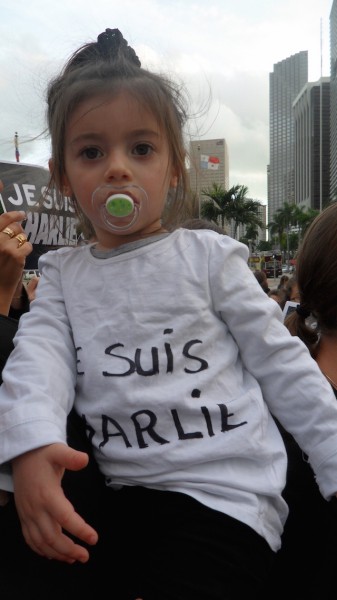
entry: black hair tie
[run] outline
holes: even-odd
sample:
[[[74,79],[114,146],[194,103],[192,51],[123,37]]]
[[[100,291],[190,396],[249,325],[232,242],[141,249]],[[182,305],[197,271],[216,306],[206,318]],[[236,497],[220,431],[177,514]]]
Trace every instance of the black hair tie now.
[[[308,318],[310,316],[311,312],[300,304],[299,303],[296,307],[296,311],[300,317],[301,316],[304,319]]]
[[[101,53],[106,59],[112,54],[118,55],[118,51],[121,46],[124,39],[121,33],[118,29],[106,29],[105,31],[98,35],[97,39],[97,43],[99,47]]]
[[[133,48],[130,47],[120,31],[117,29],[111,29],[107,28],[105,31],[98,35],[97,39],[97,43],[101,54],[104,58],[117,57],[121,49],[125,57],[139,67],[141,66],[141,63]]]

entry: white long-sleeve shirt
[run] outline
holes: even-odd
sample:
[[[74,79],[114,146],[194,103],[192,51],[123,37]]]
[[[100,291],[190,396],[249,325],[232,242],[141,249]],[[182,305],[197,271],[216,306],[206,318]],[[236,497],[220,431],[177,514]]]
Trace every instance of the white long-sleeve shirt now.
[[[66,442],[66,417],[73,405],[86,420],[98,463],[110,486],[137,485],[189,494],[204,504],[244,522],[265,538],[274,550],[278,549],[287,508],[281,496],[286,474],[286,455],[283,442],[270,412],[292,433],[311,461],[323,496],[329,498],[337,489],[337,404],[330,386],[302,342],[289,334],[283,323],[279,306],[264,293],[247,266],[248,249],[239,242],[213,232],[180,229],[158,241],[106,259],[94,258],[89,246],[61,249],[42,256],[39,265],[42,276],[30,312],[22,317],[13,352],[3,372],[3,384],[0,389],[0,464],[31,449],[56,442]]]

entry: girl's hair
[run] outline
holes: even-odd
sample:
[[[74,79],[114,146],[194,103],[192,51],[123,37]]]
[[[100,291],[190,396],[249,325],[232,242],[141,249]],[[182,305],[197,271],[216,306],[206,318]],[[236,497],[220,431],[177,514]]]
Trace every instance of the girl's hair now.
[[[296,270],[296,276],[301,298],[300,309],[290,314],[285,323],[291,333],[301,338],[314,357],[320,332],[327,333],[337,330],[337,203],[335,202],[322,211],[314,220],[306,232],[298,254]],[[311,327],[305,319],[310,315],[316,324],[315,328]]]
[[[97,37],[97,42],[86,43],[71,56],[59,76],[50,82],[47,92],[47,120],[51,138],[53,166],[48,189],[55,188],[61,202],[65,200],[62,183],[65,173],[64,149],[67,124],[74,110],[84,101],[93,97],[110,97],[116,95],[121,91],[125,91],[134,97],[155,116],[159,127],[167,139],[171,161],[169,167],[173,168],[178,178],[178,184],[174,194],[170,193],[163,216],[163,225],[172,228],[189,214],[189,207],[184,203],[188,191],[183,130],[187,117],[184,98],[180,87],[165,77],[142,68],[136,53],[128,44],[118,29],[107,29]],[[94,235],[93,226],[82,212],[73,196],[72,200],[80,222],[80,227],[85,237],[89,238]]]

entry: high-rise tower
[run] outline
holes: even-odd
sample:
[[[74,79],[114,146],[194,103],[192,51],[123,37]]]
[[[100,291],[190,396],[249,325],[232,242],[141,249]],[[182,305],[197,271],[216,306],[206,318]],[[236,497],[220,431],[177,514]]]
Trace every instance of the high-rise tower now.
[[[296,97],[308,81],[308,51],[302,51],[274,65],[274,69],[269,78],[270,87],[269,92],[270,100],[269,104],[270,132],[270,163],[268,169],[268,222],[272,221],[276,210],[283,207],[284,202],[291,203],[295,202],[294,181],[294,126],[293,103]]]
[[[316,82],[307,84],[300,92],[293,104],[295,132],[295,202],[300,206],[317,210],[322,210],[329,201],[330,161],[330,78],[322,77]]]
[[[337,0],[334,0],[332,6],[330,14],[330,200],[337,200]]]

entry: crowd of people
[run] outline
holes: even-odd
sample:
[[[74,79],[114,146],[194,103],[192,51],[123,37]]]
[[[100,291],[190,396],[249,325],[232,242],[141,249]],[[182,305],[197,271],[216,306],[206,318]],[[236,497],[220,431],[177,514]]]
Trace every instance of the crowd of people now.
[[[189,219],[184,128],[188,113],[181,90],[172,80],[143,68],[137,55],[118,30],[108,29],[76,51],[47,89],[47,117],[52,146],[49,188],[55,189],[60,202],[70,198],[88,243],[48,252],[39,259],[40,279],[26,289],[22,280],[25,259],[32,249],[22,226],[25,215],[17,211],[0,216],[0,344],[2,383],[0,390],[0,541],[6,549],[1,564],[2,598],[88,598],[106,589],[115,600],[223,600],[268,598],[276,590],[287,594],[291,586],[300,595],[333,592],[337,466],[337,342],[337,323],[334,238],[337,203],[324,210],[315,220],[302,243],[295,277],[283,279],[277,291],[248,269],[248,248],[211,223]],[[299,306],[284,323],[280,308],[285,296]]]

